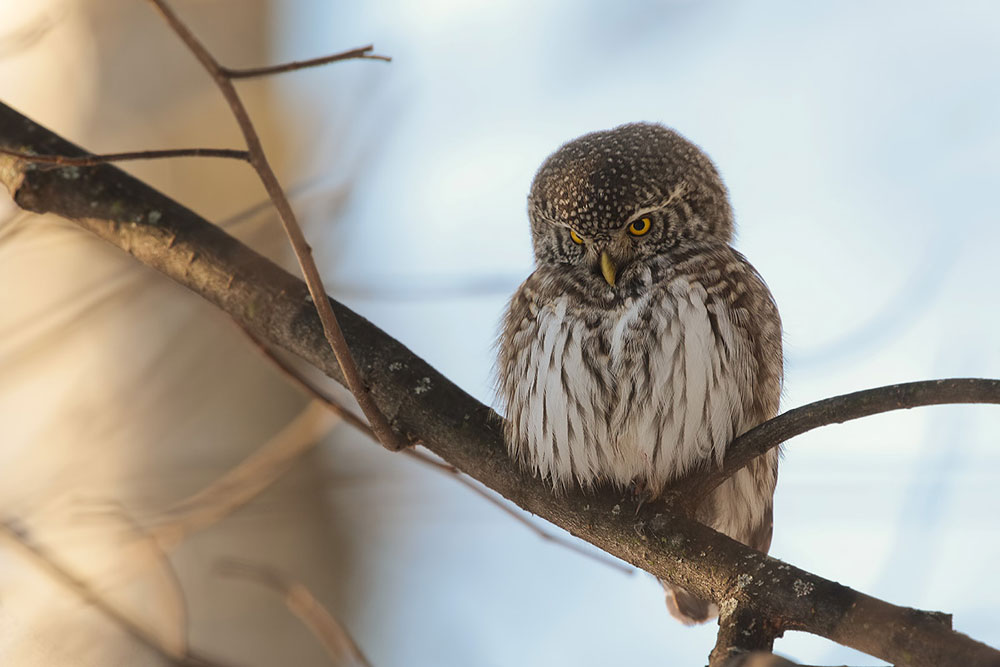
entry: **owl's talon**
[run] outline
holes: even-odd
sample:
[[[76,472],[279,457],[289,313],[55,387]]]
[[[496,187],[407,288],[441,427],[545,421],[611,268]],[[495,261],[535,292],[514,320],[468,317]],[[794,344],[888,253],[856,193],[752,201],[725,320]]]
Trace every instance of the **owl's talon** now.
[[[645,480],[641,479],[632,480],[631,486],[632,500],[637,503],[635,514],[637,515],[646,502],[651,498]]]

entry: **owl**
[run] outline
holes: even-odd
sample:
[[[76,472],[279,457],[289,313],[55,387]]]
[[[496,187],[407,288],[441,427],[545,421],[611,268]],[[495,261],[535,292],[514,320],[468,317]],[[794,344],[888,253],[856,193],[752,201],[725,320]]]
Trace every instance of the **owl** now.
[[[575,484],[585,489],[600,484],[637,488],[655,498],[669,482],[698,467],[720,464],[732,439],[777,413],[783,373],[780,317],[771,294],[754,267],[732,247],[733,217],[726,188],[706,154],[673,130],[658,124],[635,123],[585,135],[562,146],[544,161],[531,184],[528,206],[536,268],[509,302],[498,341],[497,390],[506,413],[506,438],[511,456],[559,490]],[[702,502],[695,515],[701,522],[764,553],[770,547],[778,452],[773,449],[724,482]],[[669,611],[685,623],[703,622],[717,614],[716,606],[664,581]]]

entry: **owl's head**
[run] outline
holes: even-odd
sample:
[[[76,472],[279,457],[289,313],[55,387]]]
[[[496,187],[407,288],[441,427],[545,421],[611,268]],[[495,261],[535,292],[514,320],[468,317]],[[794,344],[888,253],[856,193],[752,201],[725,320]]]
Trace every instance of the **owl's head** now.
[[[546,159],[534,178],[528,200],[535,255],[539,264],[556,264],[582,268],[613,286],[622,272],[691,241],[730,242],[733,230],[732,213],[726,190],[711,160],[696,146],[662,124],[636,123],[588,134],[567,143]]]

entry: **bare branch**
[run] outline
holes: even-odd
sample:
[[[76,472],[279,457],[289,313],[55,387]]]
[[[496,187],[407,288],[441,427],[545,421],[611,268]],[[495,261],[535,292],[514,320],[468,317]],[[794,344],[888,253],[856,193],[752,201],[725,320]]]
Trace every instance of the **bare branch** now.
[[[251,78],[283,73],[320,66],[339,61],[354,59],[367,59],[391,62],[391,58],[371,53],[374,48],[373,44],[335,54],[301,61],[294,61],[277,65],[254,68],[235,68],[221,67],[222,73],[229,79]]]
[[[332,427],[332,419],[326,410],[314,403],[308,406],[276,435],[233,468],[204,488],[171,508],[154,525],[149,532],[161,549],[168,550],[175,547],[189,535],[217,522],[249,502],[281,477],[302,454],[311,449],[324,433]]]
[[[306,586],[298,582],[289,580],[279,573],[275,568],[234,559],[229,559],[220,563],[217,569],[223,575],[242,578],[262,585],[283,596],[286,605],[291,612],[302,621],[322,644],[335,665],[347,667],[354,665],[362,667],[371,667],[369,663],[349,633],[343,626],[315,597]]]
[[[82,601],[92,606],[134,638],[165,658],[169,663],[178,667],[223,667],[222,663],[199,656],[190,652],[180,653],[160,640],[156,635],[124,614],[97,592],[85,581],[64,567],[41,546],[32,541],[23,526],[10,520],[2,520],[0,524],[0,534],[6,537],[52,578],[75,593]]]
[[[488,491],[480,487],[455,467],[445,463],[438,462],[419,450],[406,450],[407,453],[428,465],[434,466],[453,475],[456,480],[492,504],[536,534],[541,539],[573,551],[599,563],[618,570],[624,574],[632,575],[634,571],[630,566],[604,556],[600,553],[589,550],[573,542],[564,539],[543,529],[521,513],[512,508]]]
[[[91,155],[83,157],[72,157],[60,155],[41,155],[13,150],[5,148],[0,148],[0,153],[34,163],[47,164],[58,166],[70,166],[83,167],[115,162],[159,159],[180,157],[219,158],[235,159],[250,162],[250,156],[246,150],[203,148],[150,150]]]
[[[274,204],[305,278],[311,297],[319,316],[325,336],[336,358],[348,386],[383,446],[396,452],[408,445],[393,429],[372,397],[358,369],[337,318],[329,304],[320,273],[312,256],[312,250],[304,235],[288,200],[267,158],[255,128],[243,103],[225,70],[173,11],[165,0],[149,0],[159,11],[169,25],[211,76],[228,104],[246,141],[251,163]]]
[[[742,604],[779,624],[779,629],[811,632],[885,660],[921,667],[975,667],[1000,665],[1000,652],[950,629],[946,616],[892,605],[755,551],[691,519],[673,507],[649,503],[637,511],[633,500],[609,489],[554,495],[547,484],[526,474],[508,457],[502,434],[502,420],[390,336],[343,305],[330,301],[370,384],[372,395],[404,434],[501,495],[621,559],[720,605]],[[26,210],[59,214],[129,253],[217,305],[258,338],[297,355],[342,383],[345,379],[302,282],[187,209],[109,164],[83,170],[76,179],[66,179],[53,172],[25,169],[24,163],[0,157],[0,176],[17,204]],[[80,150],[5,106],[0,106],[0,145],[28,146],[42,153],[76,154]]]
[[[694,508],[717,486],[759,456],[789,439],[826,425],[845,422],[876,414],[916,407],[949,404],[1000,404],[1000,380],[986,379],[942,379],[898,384],[855,392],[818,401],[786,412],[752,429],[734,440],[727,449],[726,456],[721,467],[708,472],[701,471],[693,473],[671,486],[671,491],[689,510]]]

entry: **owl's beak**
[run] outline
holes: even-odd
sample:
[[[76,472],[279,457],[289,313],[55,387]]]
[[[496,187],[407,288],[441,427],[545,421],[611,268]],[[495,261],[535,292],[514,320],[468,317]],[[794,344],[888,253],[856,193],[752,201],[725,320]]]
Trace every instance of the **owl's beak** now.
[[[602,273],[605,279],[610,286],[614,287],[616,278],[616,265],[610,256],[606,251],[602,251],[600,258],[600,265]]]

